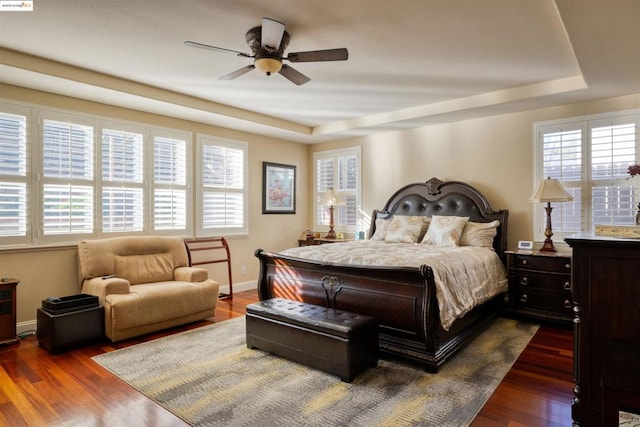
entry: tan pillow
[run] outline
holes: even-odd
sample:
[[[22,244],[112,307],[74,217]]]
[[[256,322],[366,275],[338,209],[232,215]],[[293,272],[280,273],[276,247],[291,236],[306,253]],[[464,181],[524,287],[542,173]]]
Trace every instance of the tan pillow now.
[[[459,245],[460,238],[465,225],[468,221],[470,217],[446,216],[441,216],[433,215],[430,224],[426,233],[421,243],[437,246],[455,247]]]
[[[497,229],[500,224],[499,220],[495,220],[488,223],[468,222],[465,224],[459,244],[461,246],[488,247],[493,247],[493,241],[497,233]]]
[[[423,233],[423,229],[426,227],[425,218],[427,217],[419,216],[411,216],[395,215],[391,221],[386,235],[385,242],[400,243],[414,243],[418,241],[418,237]]]
[[[386,237],[390,223],[391,223],[391,218],[377,218],[375,221],[375,231],[373,235],[369,240],[376,241],[384,241]]]

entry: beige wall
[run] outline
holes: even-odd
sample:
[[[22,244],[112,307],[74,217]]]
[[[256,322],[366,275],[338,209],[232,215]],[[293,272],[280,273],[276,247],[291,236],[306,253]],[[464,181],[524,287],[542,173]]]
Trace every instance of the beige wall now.
[[[361,146],[363,163],[363,189],[362,212],[370,217],[372,210],[382,208],[389,197],[401,186],[414,182],[424,182],[433,176],[443,180],[458,180],[470,183],[486,195],[494,209],[506,209],[510,210],[509,225],[509,247],[514,248],[519,240],[533,240],[532,217],[534,206],[527,201],[534,190],[533,175],[533,122],[630,109],[640,108],[640,93],[629,96],[503,115],[375,135],[315,145],[310,148],[309,160],[312,165],[312,152],[347,146]]]
[[[234,283],[253,282],[257,279],[259,265],[253,254],[257,248],[275,251],[296,245],[301,231],[307,228],[308,208],[309,203],[308,192],[299,190],[308,188],[309,184],[306,171],[308,147],[304,145],[182,120],[115,107],[6,85],[0,85],[1,100],[13,100],[36,105],[92,114],[118,119],[190,131],[194,138],[193,147],[195,147],[195,135],[200,133],[243,141],[249,143],[249,236],[228,238],[231,251]],[[17,312],[18,324],[35,320],[37,308],[41,306],[41,300],[51,296],[73,295],[79,292],[75,247],[51,248],[45,250],[31,249],[8,250],[0,246],[0,277],[17,277],[20,281],[17,290],[18,307]],[[262,215],[262,164],[263,160],[297,166],[297,199],[295,215]],[[214,278],[224,285],[228,284],[226,264],[207,266]],[[241,274],[242,266],[246,267],[246,274]]]

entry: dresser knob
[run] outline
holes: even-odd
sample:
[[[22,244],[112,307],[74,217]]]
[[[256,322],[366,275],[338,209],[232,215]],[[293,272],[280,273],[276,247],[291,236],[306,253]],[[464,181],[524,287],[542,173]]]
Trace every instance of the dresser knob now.
[[[528,280],[527,277],[523,277],[520,282],[521,285],[526,286],[528,284]]]
[[[572,268],[571,267],[571,264],[565,264],[565,268],[568,269]]]
[[[567,309],[571,309],[571,302],[569,300],[565,300],[564,303],[564,308]]]
[[[525,294],[523,294],[520,299],[521,302],[526,303],[528,298],[527,299],[527,295]]]
[[[570,291],[571,289],[571,283],[569,282],[565,282],[563,286],[563,289],[566,291]]]
[[[522,262],[523,265],[526,265],[527,264],[527,260],[523,259]]]

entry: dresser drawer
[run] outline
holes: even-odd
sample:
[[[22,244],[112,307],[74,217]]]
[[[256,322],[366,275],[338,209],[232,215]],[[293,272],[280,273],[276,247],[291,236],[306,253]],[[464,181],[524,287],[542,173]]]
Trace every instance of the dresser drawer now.
[[[571,270],[571,264],[570,259],[563,257],[539,256],[515,254],[510,257],[510,268],[532,270],[536,270],[548,272],[565,273],[570,274]]]
[[[570,317],[572,313],[572,305],[571,296],[569,293],[559,294],[554,294],[541,292],[537,292],[534,290],[521,289],[515,298],[517,298],[516,305],[523,308],[528,308],[548,311],[559,314],[563,313]]]
[[[533,271],[518,270],[511,272],[511,278],[514,282],[514,285],[521,289],[532,289],[555,292],[571,292],[571,275],[569,274],[546,273]]]

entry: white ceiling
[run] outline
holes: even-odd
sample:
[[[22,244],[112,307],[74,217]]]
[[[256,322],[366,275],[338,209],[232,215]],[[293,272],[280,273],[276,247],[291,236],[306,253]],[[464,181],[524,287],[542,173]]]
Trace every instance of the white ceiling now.
[[[34,0],[34,12],[0,12],[0,82],[306,143],[316,142],[562,104],[640,93],[640,1],[634,0],[260,0]],[[245,31],[260,24],[263,16],[284,22],[292,38],[287,52],[347,47],[349,51],[349,61],[290,64],[313,80],[299,87],[279,75],[266,76],[255,70],[229,82],[217,78],[251,63],[251,59],[183,46],[185,39],[250,53],[244,39]]]

